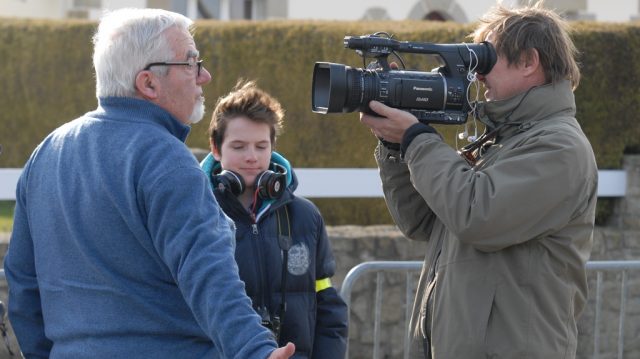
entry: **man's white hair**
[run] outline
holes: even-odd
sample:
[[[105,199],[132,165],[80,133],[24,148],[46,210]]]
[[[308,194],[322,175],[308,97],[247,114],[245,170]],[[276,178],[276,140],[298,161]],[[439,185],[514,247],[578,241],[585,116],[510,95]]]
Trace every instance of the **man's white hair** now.
[[[93,61],[96,74],[96,97],[135,97],[136,93],[135,84],[135,77],[150,62],[172,61],[175,55],[163,32],[172,27],[177,27],[191,32],[193,21],[181,14],[159,9],[139,9],[127,8],[108,12],[102,17],[96,33],[93,38],[94,48]],[[162,67],[152,69],[161,75],[169,70]]]

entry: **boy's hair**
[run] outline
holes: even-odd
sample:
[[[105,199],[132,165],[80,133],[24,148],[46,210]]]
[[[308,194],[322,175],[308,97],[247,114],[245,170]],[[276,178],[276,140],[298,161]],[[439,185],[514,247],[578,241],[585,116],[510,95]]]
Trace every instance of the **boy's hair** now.
[[[547,82],[552,83],[567,79],[571,81],[574,89],[579,85],[580,73],[575,57],[578,52],[569,35],[569,27],[566,21],[553,11],[543,8],[543,1],[539,1],[527,7],[510,9],[498,4],[481,18],[479,27],[470,35],[476,43],[486,40],[487,36],[491,35],[498,54],[504,56],[510,65],[519,63],[523,56],[529,56],[529,49],[536,49],[539,55],[540,61],[544,71]]]
[[[230,93],[225,96],[218,99],[209,128],[209,136],[216,148],[220,149],[222,144],[228,123],[232,119],[239,116],[243,116],[254,122],[268,124],[270,128],[270,137],[272,146],[275,145],[276,137],[281,134],[283,127],[284,110],[279,102],[267,93],[259,88],[254,81],[248,81],[240,79]]]

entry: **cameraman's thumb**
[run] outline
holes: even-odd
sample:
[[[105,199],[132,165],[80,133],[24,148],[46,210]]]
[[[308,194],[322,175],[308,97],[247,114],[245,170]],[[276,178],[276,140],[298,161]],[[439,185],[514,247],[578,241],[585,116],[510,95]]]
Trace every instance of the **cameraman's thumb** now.
[[[266,359],[287,359],[291,357],[295,352],[295,346],[293,343],[289,342],[285,346],[278,348],[272,352],[270,356]]]

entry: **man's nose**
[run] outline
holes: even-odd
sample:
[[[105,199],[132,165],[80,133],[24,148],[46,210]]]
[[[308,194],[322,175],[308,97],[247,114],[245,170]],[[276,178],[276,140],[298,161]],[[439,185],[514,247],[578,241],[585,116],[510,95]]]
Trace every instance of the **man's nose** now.
[[[210,72],[203,66],[198,77],[197,78],[197,84],[199,85],[203,85],[208,83],[212,80],[212,76]]]

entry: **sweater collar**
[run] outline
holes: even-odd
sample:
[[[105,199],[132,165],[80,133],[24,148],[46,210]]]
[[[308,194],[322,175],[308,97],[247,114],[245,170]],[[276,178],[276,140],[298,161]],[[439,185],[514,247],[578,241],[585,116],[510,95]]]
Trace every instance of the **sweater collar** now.
[[[121,121],[152,124],[163,127],[183,142],[185,142],[191,128],[179,121],[167,111],[161,107],[149,101],[128,97],[100,97],[98,100],[98,108],[89,115],[96,117]]]
[[[481,122],[488,126],[489,130],[505,126],[499,132],[504,135],[511,128],[523,128],[532,126],[534,123],[545,119],[553,115],[561,113],[565,113],[570,116],[575,116],[576,109],[574,95],[572,90],[570,81],[564,80],[554,84],[547,84],[540,86],[534,87],[525,92],[504,100],[485,102],[479,104],[478,115]]]

